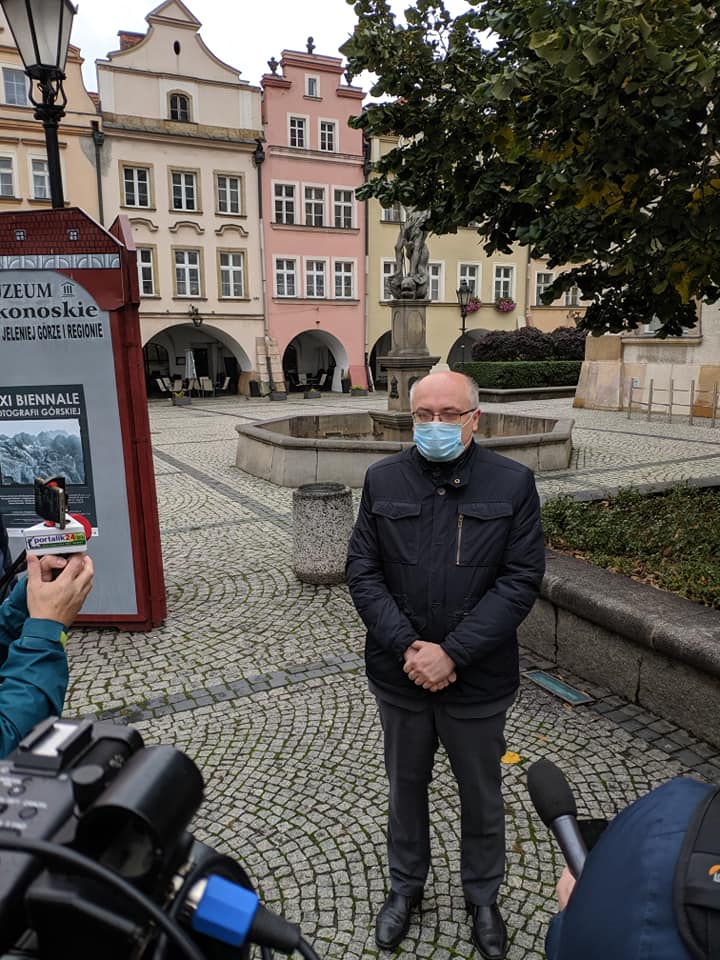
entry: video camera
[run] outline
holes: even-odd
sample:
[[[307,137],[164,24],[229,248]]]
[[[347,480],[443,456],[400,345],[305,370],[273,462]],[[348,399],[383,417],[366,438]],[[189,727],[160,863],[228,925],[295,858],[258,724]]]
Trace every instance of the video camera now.
[[[262,907],[243,868],[233,860],[196,840],[186,828],[202,800],[204,784],[200,772],[189,757],[168,745],[145,746],[136,729],[106,721],[75,721],[50,718],[35,727],[10,756],[0,762],[0,959],[8,960],[138,960],[225,960],[250,958],[250,943],[261,945],[263,958],[272,956],[271,949],[319,960],[296,926]]]

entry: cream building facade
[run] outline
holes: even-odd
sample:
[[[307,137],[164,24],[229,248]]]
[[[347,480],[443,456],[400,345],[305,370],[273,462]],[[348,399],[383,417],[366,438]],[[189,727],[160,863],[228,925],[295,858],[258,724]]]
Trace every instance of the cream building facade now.
[[[199,32],[202,24],[180,0],[169,0],[148,13],[146,34],[120,33],[120,49],[96,63],[104,138],[102,150],[102,190],[106,223],[120,213],[129,216],[137,249],[142,298],[141,319],[148,383],[159,377],[185,377],[187,350],[192,350],[197,376],[232,387],[255,376],[257,351],[266,334],[263,271],[261,252],[257,170],[254,160],[262,130],[260,89],[241,79],[238,70],[220,61],[204,44]]]
[[[28,95],[29,81],[5,17],[0,10],[0,211],[50,207],[50,189],[44,131],[42,123],[34,118],[34,109]],[[77,48],[71,45],[68,52],[64,89],[69,103],[58,131],[61,168],[66,199],[69,204],[81,207],[96,219],[99,212],[99,187],[97,159],[97,141],[101,138],[100,123],[95,104],[85,88],[81,71],[83,61]]]

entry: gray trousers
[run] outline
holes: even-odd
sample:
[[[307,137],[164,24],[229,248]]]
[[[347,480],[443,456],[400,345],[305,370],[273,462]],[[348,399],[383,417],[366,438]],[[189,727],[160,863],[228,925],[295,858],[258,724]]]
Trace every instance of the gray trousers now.
[[[506,711],[484,718],[454,718],[442,703],[418,710],[406,709],[378,699],[384,738],[385,765],[389,782],[388,859],[391,887],[395,893],[412,896],[424,887],[430,863],[430,845],[428,787],[432,777],[434,757],[439,741],[444,746],[459,788],[461,808],[461,878],[466,900],[472,904],[487,905],[495,902],[505,869],[505,832],[500,760],[505,751],[504,727]]]

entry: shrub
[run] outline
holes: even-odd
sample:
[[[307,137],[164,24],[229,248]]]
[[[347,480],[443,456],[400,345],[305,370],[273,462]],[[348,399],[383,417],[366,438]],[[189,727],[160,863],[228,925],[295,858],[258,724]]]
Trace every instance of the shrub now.
[[[584,360],[584,349],[586,333],[573,328],[561,327],[549,334],[533,327],[525,327],[515,331],[492,331],[476,342],[473,347],[473,360],[493,362],[503,361],[574,360]]]
[[[634,489],[621,490],[616,498],[594,503],[578,503],[566,498],[550,500],[542,509],[543,525],[548,545],[581,557],[593,563],[712,607],[720,608],[720,567],[717,562],[717,545],[720,541],[720,490],[691,488],[679,486],[664,494],[641,494]]]
[[[545,360],[546,361],[482,362],[466,363],[464,372],[477,381],[479,388],[492,389],[505,389],[553,386],[571,386],[577,384],[582,363],[578,361],[567,361]]]
[[[552,341],[554,358],[560,360],[583,360],[585,355],[585,343],[587,332],[568,327],[557,327],[550,335]]]

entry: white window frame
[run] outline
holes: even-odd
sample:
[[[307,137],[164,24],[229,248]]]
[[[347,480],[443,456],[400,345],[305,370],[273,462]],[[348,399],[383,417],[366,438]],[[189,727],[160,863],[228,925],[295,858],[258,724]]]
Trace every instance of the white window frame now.
[[[482,263],[475,261],[464,261],[458,263],[458,290],[461,286],[464,279],[470,289],[473,297],[480,300],[481,296],[482,272]],[[475,277],[471,280],[469,279],[471,275],[471,271],[474,271]],[[470,267],[470,270],[465,269]]]
[[[319,75],[305,74],[305,95],[313,99],[321,99],[320,90],[320,79]],[[313,81],[315,85],[315,93],[311,92],[311,84]]]
[[[389,258],[382,258],[380,268],[380,300],[386,302],[392,299],[391,292],[386,287],[386,283],[396,271],[396,260]]]
[[[49,168],[47,157],[34,156],[28,157],[30,170],[30,183],[32,199],[39,200],[51,200],[51,190]],[[36,177],[42,178],[42,188],[39,192],[36,188]],[[40,169],[36,171],[36,164]]]
[[[535,306],[544,306],[540,296],[551,286],[555,279],[555,275],[553,271],[545,270],[536,270],[535,277]],[[541,277],[550,278],[549,281],[540,279]]]
[[[29,82],[28,78],[24,71],[16,66],[12,65],[2,65],[3,95],[3,103],[10,106],[26,107],[31,105],[28,94]],[[8,98],[7,94],[6,77],[6,72],[16,75],[18,79],[22,76],[24,95],[22,102],[17,102]]]
[[[323,227],[327,226],[326,206],[327,202],[327,190],[326,185],[322,184],[308,183],[303,183],[303,225],[311,227]],[[317,207],[320,206],[320,223],[310,222],[311,219],[308,215],[308,206],[310,203],[314,209],[312,220],[314,221],[317,215]],[[320,191],[322,195],[321,198],[315,197],[308,198],[308,191]]]
[[[328,258],[324,257],[305,257],[303,265],[304,269],[304,295],[306,299],[328,299]],[[317,280],[313,281],[314,292],[310,293],[310,284],[311,278],[317,278],[322,277],[322,293],[317,293]],[[322,271],[318,271],[311,267],[310,264],[322,264]]]
[[[332,222],[335,228],[340,229],[353,229],[355,226],[355,197],[353,187],[348,187],[333,185],[332,188],[333,218]],[[338,225],[338,219],[346,219],[343,217],[338,218],[338,208],[344,209],[349,207],[350,219],[349,225],[345,226],[345,224]],[[336,199],[339,192],[348,193],[350,197],[349,201],[341,200]]]
[[[141,296],[157,296],[155,261],[155,247],[137,246],[137,258],[138,276]],[[145,280],[149,278],[150,290],[144,290]],[[147,256],[143,255],[149,255],[149,261]]]
[[[218,250],[219,299],[244,299],[246,295],[246,279],[245,252],[240,250]],[[223,258],[239,258],[239,265],[231,262],[223,264]],[[236,292],[234,285],[239,274],[240,281],[240,293]],[[226,275],[230,293],[223,292]]]
[[[445,270],[443,261],[430,261],[428,264],[428,282],[427,299],[433,302],[442,302],[444,299],[444,278]],[[432,295],[435,286],[436,295]]]
[[[331,119],[319,118],[318,123],[318,147],[319,151],[329,153],[338,153],[338,125],[336,120]],[[331,137],[331,146],[327,146],[327,135],[328,131],[324,130],[324,125],[332,128]],[[322,145],[325,139],[326,145]]]
[[[581,300],[580,288],[576,285],[574,285],[563,293],[563,297],[564,307],[576,307],[580,306]]]
[[[493,275],[493,300],[508,299],[515,302],[515,293],[516,271],[514,264],[494,264]],[[504,277],[504,271],[510,271],[509,277]],[[505,292],[507,287],[509,292]]]
[[[9,170],[5,171],[0,169],[0,197],[9,198],[13,198],[17,196],[16,191],[15,168],[15,156],[11,154],[2,154],[0,157],[0,163],[7,161],[9,164]],[[2,187],[2,175],[9,175],[10,181],[10,192],[6,192]]]
[[[353,258],[333,258],[333,294],[335,299],[344,300],[351,300],[356,299],[356,260]],[[345,280],[349,277],[350,281],[350,290],[349,294],[344,293],[338,294],[337,289],[338,279]],[[350,265],[350,272],[344,271],[338,274],[338,267]]]
[[[174,288],[175,296],[183,298],[197,298],[202,297],[202,252],[200,248],[173,248]],[[181,292],[180,288],[181,284],[178,269],[185,274],[183,282],[186,286],[186,292]],[[193,274],[196,270],[197,291],[193,293]],[[179,263],[177,257],[184,254],[184,262]],[[189,255],[196,255],[196,262],[192,263]]]
[[[171,168],[170,173],[171,203],[171,209],[174,211],[199,212],[199,199],[198,186],[199,180],[197,172],[193,171]],[[180,185],[182,205],[176,206],[175,179],[177,177],[181,178]],[[191,178],[192,187],[193,203],[192,207],[188,203],[188,178]]]
[[[273,223],[288,224],[294,225],[300,223],[298,216],[298,200],[299,186],[297,182],[285,181],[272,181],[273,199]],[[293,213],[292,220],[285,219],[277,219],[277,205],[278,200],[282,203],[284,212],[288,202],[292,202]],[[285,188],[291,188],[292,192],[292,197],[287,196],[277,197],[277,189],[278,187]]]
[[[298,263],[298,258],[294,256],[286,256],[278,255],[273,257],[273,271],[275,294],[275,298],[298,298],[298,282],[299,278]],[[282,266],[282,275],[285,279],[285,285],[287,288],[287,278],[292,277],[294,291],[288,294],[287,290],[280,292],[280,285],[278,282],[279,277],[280,263],[293,265],[291,269]]]
[[[242,214],[243,202],[243,179],[241,174],[216,173],[215,177],[216,181],[217,213],[240,215]],[[237,209],[234,209],[230,201],[232,197],[232,190],[229,185],[229,181],[235,181],[237,185]],[[227,209],[223,209],[221,202],[221,180],[227,181],[224,190],[226,197]]]
[[[398,200],[390,207],[381,207],[381,222],[400,223],[405,220],[405,210]]]
[[[150,209],[152,205],[151,182],[150,168],[148,167],[122,163],[123,206],[141,209]],[[144,185],[146,189],[147,203],[142,203],[138,202],[132,203],[128,201],[128,194],[126,172],[130,170],[133,174],[131,178],[136,200],[140,199],[138,185],[140,181],[136,174],[141,171],[145,173],[146,177],[146,181]]]
[[[294,149],[309,149],[309,116],[293,113],[287,115],[287,129],[288,137],[287,141],[289,146]],[[293,121],[302,121],[303,127],[303,143],[293,143]]]

